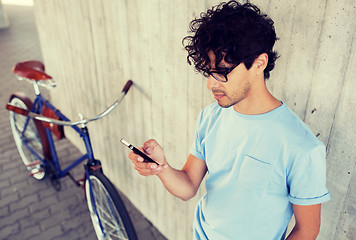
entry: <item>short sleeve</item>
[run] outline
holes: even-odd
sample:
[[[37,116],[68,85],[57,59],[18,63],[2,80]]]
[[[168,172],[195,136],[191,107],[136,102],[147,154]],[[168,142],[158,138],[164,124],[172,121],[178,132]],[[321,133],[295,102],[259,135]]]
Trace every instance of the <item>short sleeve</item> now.
[[[205,160],[205,157],[202,149],[202,136],[203,134],[201,133],[203,129],[202,130],[201,124],[203,116],[203,112],[202,110],[197,120],[195,132],[193,145],[191,148],[190,153],[196,157],[200,159]]]
[[[306,153],[299,159],[295,159],[294,165],[291,170],[288,176],[287,182],[289,186],[289,201],[294,204],[299,205],[312,205],[321,203],[330,200],[330,196],[328,191],[326,187],[326,153],[324,145],[320,144],[311,151]]]

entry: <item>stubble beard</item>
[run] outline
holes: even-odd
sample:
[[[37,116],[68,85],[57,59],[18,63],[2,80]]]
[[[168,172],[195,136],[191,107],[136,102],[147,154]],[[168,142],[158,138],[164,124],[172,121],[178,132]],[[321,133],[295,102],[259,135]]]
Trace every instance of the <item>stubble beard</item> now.
[[[214,91],[212,92],[218,93],[222,93],[225,95],[224,98],[227,98],[227,101],[218,100],[217,102],[221,108],[228,108],[237,104],[246,98],[247,95],[250,89],[250,85],[248,83],[241,92],[237,94],[233,94],[231,97],[227,95],[225,91],[217,90],[219,91]]]

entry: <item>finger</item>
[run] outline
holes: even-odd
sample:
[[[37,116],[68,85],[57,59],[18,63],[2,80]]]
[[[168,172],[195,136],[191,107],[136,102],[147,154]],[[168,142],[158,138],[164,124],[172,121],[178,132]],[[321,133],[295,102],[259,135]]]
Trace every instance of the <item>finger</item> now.
[[[131,151],[128,156],[129,158],[133,163],[138,162],[143,162],[144,160],[142,157],[136,154],[132,151]]]
[[[136,162],[135,165],[137,168],[141,169],[154,170],[158,168],[159,167],[158,165],[154,163],[144,162]]]
[[[144,176],[155,175],[159,174],[165,170],[167,167],[168,169],[168,164],[158,165],[149,163],[143,164],[145,165],[139,164],[135,165],[135,168],[139,173],[140,174]]]
[[[149,172],[141,171],[140,169],[136,169],[140,175],[144,176],[148,176],[153,175]]]
[[[138,168],[135,166],[134,165],[135,171],[136,169],[138,173],[143,176],[149,176],[150,174],[150,172],[146,170],[141,170],[143,169]]]
[[[154,163],[146,162],[141,162],[135,161],[137,162],[134,162],[135,167],[139,169],[145,170],[154,171],[161,168],[163,166],[158,165]]]
[[[162,171],[163,170],[157,171],[152,171],[154,170],[148,171],[143,171],[137,170],[140,175],[145,176],[151,176],[160,174]]]
[[[153,139],[151,139],[147,141],[143,144],[143,148],[141,149],[145,150],[143,151],[149,154],[151,154],[153,150],[157,145],[158,147],[158,143]]]
[[[157,167],[151,167],[150,164],[143,165],[141,164],[135,164],[134,167],[139,173],[140,174],[145,176],[154,175],[155,175],[160,172],[158,170],[157,172]],[[143,166],[145,167],[142,167]]]

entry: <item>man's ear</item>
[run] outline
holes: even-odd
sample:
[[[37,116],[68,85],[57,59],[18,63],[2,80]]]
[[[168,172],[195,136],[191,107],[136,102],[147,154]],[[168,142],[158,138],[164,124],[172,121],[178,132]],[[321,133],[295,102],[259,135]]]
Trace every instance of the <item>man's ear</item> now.
[[[265,68],[267,67],[268,61],[268,55],[267,53],[263,53],[259,55],[255,60],[253,64],[256,69],[256,74],[258,75],[264,72]]]

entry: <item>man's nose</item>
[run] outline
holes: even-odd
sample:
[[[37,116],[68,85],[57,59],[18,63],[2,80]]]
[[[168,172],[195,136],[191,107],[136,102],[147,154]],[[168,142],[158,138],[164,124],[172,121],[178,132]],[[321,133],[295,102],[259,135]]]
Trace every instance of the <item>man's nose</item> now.
[[[211,90],[215,88],[219,88],[220,82],[215,79],[212,75],[209,75],[207,83],[207,87],[210,91]]]

